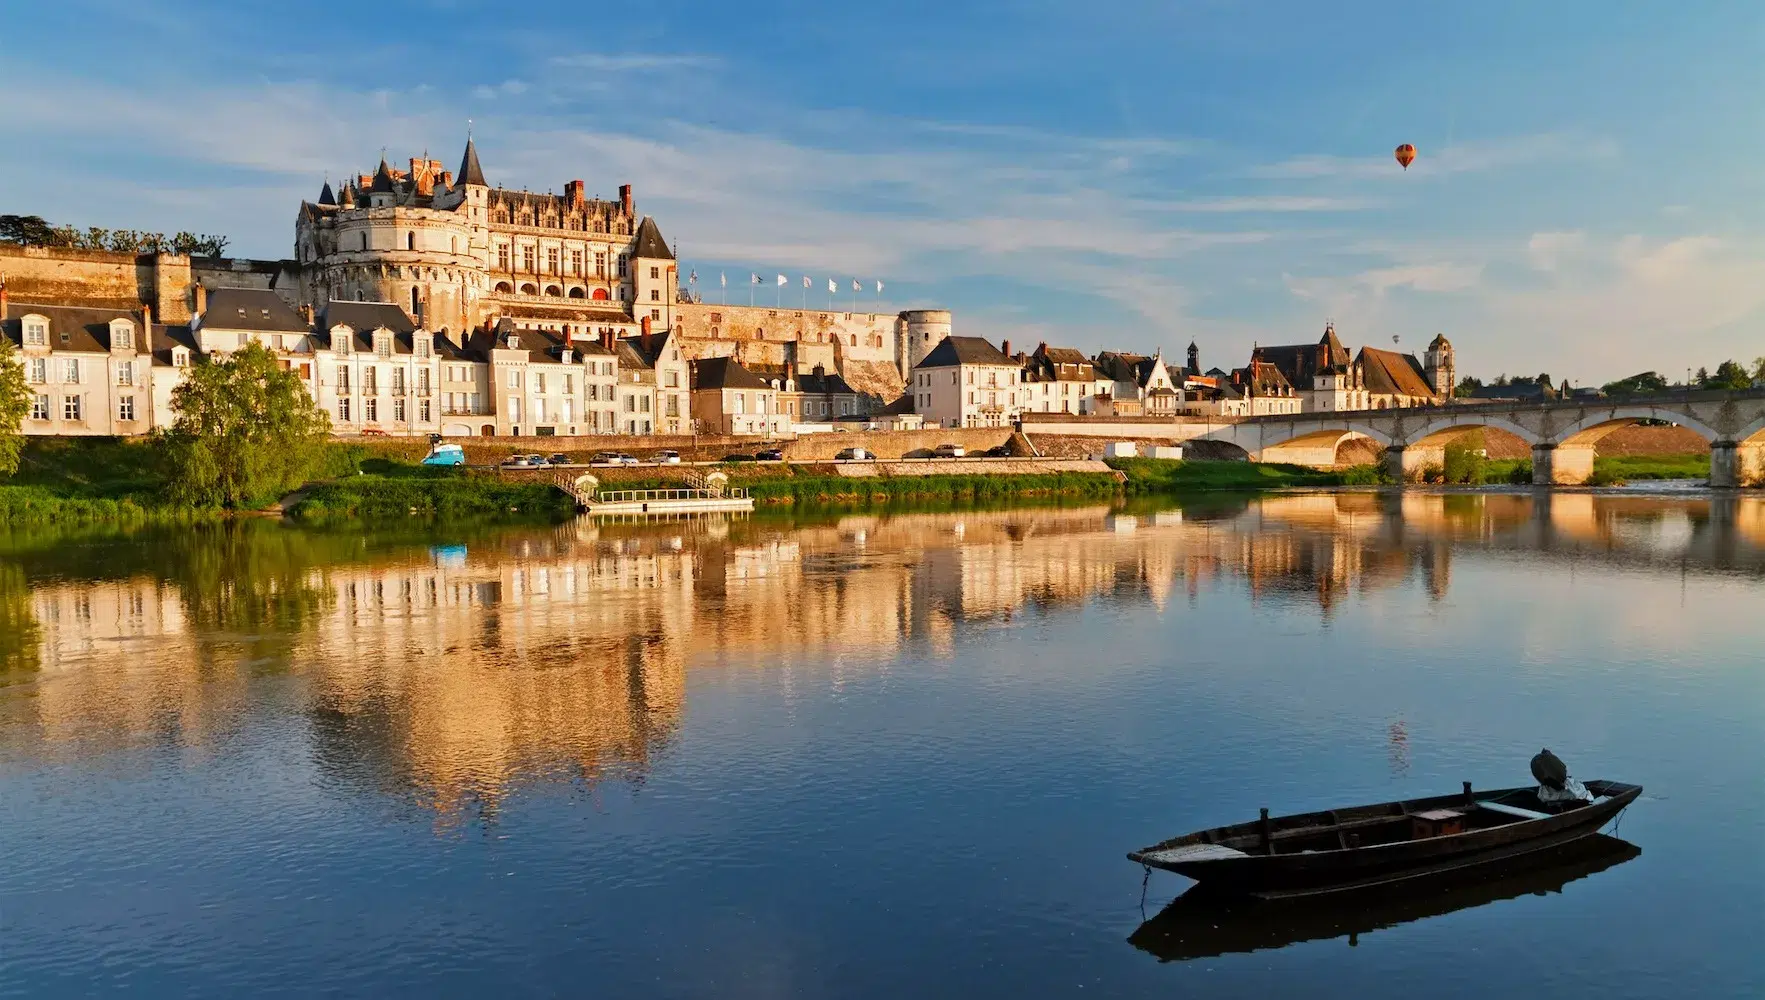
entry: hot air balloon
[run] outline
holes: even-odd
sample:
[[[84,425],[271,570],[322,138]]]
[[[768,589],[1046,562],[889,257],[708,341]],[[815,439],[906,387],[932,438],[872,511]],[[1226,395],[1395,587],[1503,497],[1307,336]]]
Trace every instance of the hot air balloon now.
[[[1407,171],[1408,166],[1416,159],[1416,148],[1411,144],[1405,143],[1396,147],[1394,154],[1397,161]]]

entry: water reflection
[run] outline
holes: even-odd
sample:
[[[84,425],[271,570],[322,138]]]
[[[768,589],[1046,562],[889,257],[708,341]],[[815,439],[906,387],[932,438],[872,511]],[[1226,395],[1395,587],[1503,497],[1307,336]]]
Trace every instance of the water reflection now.
[[[1466,871],[1453,880],[1434,879],[1391,887],[1378,894],[1358,893],[1340,900],[1327,897],[1270,903],[1219,899],[1193,889],[1172,901],[1157,915],[1141,925],[1128,941],[1162,961],[1181,961],[1281,948],[1302,942],[1346,937],[1348,946],[1357,946],[1359,936],[1375,931],[1526,895],[1561,893],[1568,884],[1632,860],[1641,854],[1640,847],[1606,835],[1593,835],[1555,850]]]
[[[492,814],[511,791],[531,782],[637,782],[680,732],[689,672],[758,661],[781,673],[879,671],[906,652],[949,655],[966,623],[1009,620],[1102,599],[1163,607],[1215,587],[1246,587],[1254,600],[1311,604],[1326,621],[1344,601],[1410,584],[1441,600],[1451,591],[1453,561],[1468,553],[1765,575],[1765,498],[1668,499],[1586,494],[1425,494],[1388,492],[1236,498],[1172,508],[1021,509],[953,514],[862,514],[802,523],[763,518],[647,526],[579,523],[472,539],[362,539],[255,522],[108,539],[101,545],[7,539],[0,575],[0,683],[15,689],[0,701],[0,747],[29,756],[97,753],[145,740],[211,747],[241,728],[265,684],[281,681],[315,759],[330,781],[426,805],[446,821]],[[1389,724],[1390,769],[1409,770],[1408,734],[1400,718]]]

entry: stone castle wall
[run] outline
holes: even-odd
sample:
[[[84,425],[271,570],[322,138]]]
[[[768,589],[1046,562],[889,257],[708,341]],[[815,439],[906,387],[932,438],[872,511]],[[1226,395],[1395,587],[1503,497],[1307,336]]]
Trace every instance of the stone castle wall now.
[[[228,258],[196,258],[172,254],[138,254],[61,248],[29,247],[0,243],[0,277],[4,277],[9,297],[15,303],[35,303],[131,310],[152,305],[156,322],[179,324],[190,321],[194,304],[194,284],[199,281],[209,287],[277,288],[293,305],[293,280],[277,281],[282,272],[292,274],[293,262]]]

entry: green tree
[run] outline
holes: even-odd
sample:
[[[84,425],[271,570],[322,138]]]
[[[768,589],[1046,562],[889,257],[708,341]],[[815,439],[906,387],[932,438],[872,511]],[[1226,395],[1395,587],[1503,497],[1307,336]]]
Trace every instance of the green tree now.
[[[1693,380],[1693,385],[1700,387],[1704,387],[1710,380],[1710,375],[1707,367],[1699,367],[1697,370]]]
[[[1733,390],[1749,388],[1752,382],[1752,377],[1744,367],[1732,360],[1725,360],[1718,367],[1713,375],[1699,379],[1702,387],[1712,389],[1724,389]]]
[[[1468,398],[1478,389],[1482,388],[1484,384],[1479,378],[1465,375],[1454,389],[1454,396],[1461,398]]]
[[[9,476],[17,469],[22,441],[22,423],[29,409],[31,392],[26,381],[23,361],[10,340],[0,335],[0,476]]]
[[[329,417],[316,407],[297,376],[281,367],[270,353],[254,341],[222,361],[210,361],[190,369],[186,379],[173,393],[173,405],[178,415],[167,441],[172,470],[168,491],[173,501],[203,507],[247,508],[265,503],[303,484],[323,455],[329,430]]]
[[[1754,359],[1752,374],[1755,379],[1765,380],[1765,356],[1761,356]]]
[[[1608,395],[1616,396],[1641,395],[1666,391],[1669,387],[1668,380],[1658,372],[1648,371],[1606,384],[1601,389]]]
[[[40,216],[0,215],[0,240],[26,245],[52,245],[55,237],[52,227]]]

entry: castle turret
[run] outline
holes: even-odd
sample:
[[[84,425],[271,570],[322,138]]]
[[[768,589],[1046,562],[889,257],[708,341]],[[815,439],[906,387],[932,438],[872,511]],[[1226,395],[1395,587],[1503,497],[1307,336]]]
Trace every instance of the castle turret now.
[[[1188,345],[1187,352],[1187,368],[1190,375],[1200,376],[1201,372],[1199,364],[1199,349],[1197,344],[1193,341]]]

